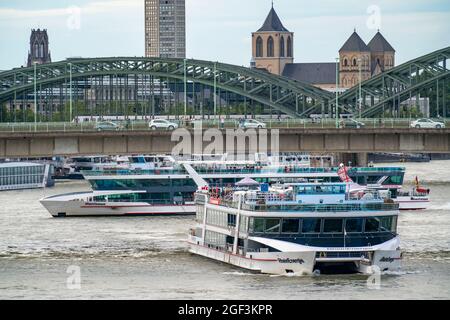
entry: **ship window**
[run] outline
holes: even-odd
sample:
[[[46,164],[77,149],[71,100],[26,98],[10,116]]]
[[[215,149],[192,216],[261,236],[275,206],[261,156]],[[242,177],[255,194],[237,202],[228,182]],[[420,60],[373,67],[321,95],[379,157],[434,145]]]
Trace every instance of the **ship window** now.
[[[363,219],[359,218],[354,218],[356,219],[347,219],[346,222],[345,227],[345,231],[348,233],[361,233],[363,228]]]
[[[282,228],[282,233],[297,234],[299,231],[299,219],[283,219]]]
[[[253,231],[256,233],[264,233],[264,219],[259,218],[255,218],[254,220]]]
[[[378,232],[380,224],[380,222],[378,218],[367,218],[365,224],[365,232],[367,233]]]
[[[313,218],[306,218],[308,219],[303,219],[302,224],[302,233],[320,233],[321,219]]]
[[[401,176],[390,176],[384,183],[383,181],[383,185],[402,185],[403,183],[403,177]]]
[[[323,232],[326,233],[342,233],[343,229],[343,220],[341,219],[324,219],[324,225]]]
[[[228,221],[228,226],[236,227],[236,215],[232,214],[228,214],[227,223]]]
[[[395,217],[391,216],[389,217],[384,217],[380,218],[380,231],[383,232],[396,232],[396,224]]]
[[[279,233],[280,231],[280,219],[266,219],[266,223],[265,232],[268,233]]]

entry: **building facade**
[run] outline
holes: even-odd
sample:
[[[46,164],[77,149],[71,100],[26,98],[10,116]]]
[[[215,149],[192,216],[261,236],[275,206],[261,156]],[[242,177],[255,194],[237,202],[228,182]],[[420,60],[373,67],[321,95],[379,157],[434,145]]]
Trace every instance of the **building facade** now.
[[[30,47],[28,55],[28,59],[27,66],[30,67],[34,65],[35,63],[40,64],[51,63],[51,56],[49,48],[49,38],[46,29],[42,30],[38,29],[37,30],[33,29],[31,33],[30,40]]]
[[[340,83],[341,87],[347,89],[359,84],[360,80],[364,81],[368,79],[392,68],[395,66],[395,50],[383,36],[379,31],[377,33],[368,44],[364,42],[355,30],[340,50],[339,53],[340,60],[339,73]]]
[[[252,54],[251,67],[262,69],[274,74],[280,75],[316,86],[322,89],[334,92],[344,90],[359,84],[360,79],[364,81],[395,66],[395,50],[379,31],[367,45],[355,30],[339,51],[340,62],[298,63],[294,63],[294,33],[285,28],[272,5],[272,7],[262,27],[252,34]],[[339,87],[335,88],[338,80]]]
[[[186,17],[185,0],[145,0],[145,53],[146,57],[181,58],[186,58]]]
[[[294,60],[293,52],[294,34],[284,27],[273,7],[272,7],[262,27],[256,32],[252,33],[252,62],[254,67],[261,69],[265,69],[271,73],[281,75],[284,69],[287,64],[292,64]]]

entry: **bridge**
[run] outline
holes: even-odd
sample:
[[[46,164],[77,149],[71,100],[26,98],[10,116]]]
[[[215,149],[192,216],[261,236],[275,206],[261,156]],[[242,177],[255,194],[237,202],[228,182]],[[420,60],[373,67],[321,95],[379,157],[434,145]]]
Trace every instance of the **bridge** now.
[[[87,104],[99,105],[108,104],[113,106],[118,102],[121,106],[131,104],[135,106],[147,105],[154,110],[156,97],[166,96],[167,103],[173,105],[178,102],[197,105],[214,104],[214,114],[216,114],[219,103],[224,99],[226,93],[236,95],[245,105],[257,103],[293,117],[298,117],[301,110],[317,105],[324,106],[333,98],[332,94],[310,85],[286,78],[273,75],[264,71],[215,62],[192,60],[152,58],[127,58],[108,58],[74,59],[27,68],[18,68],[0,74],[0,103],[8,102],[14,104],[20,99],[38,104],[38,111],[57,103],[64,104],[81,101]],[[188,92],[188,84],[192,91],[202,91],[204,96],[204,87],[214,92],[205,97],[195,97],[195,93]],[[180,92],[185,95],[177,102]],[[147,108],[147,114],[151,114]]]
[[[145,115],[155,114],[155,108],[165,111],[185,105],[184,110],[178,113],[183,115],[189,107],[199,114],[220,115],[220,110],[234,103],[242,105],[244,114],[258,114],[257,106],[271,113],[283,113],[294,118],[305,118],[317,113],[334,118],[336,114],[336,100],[334,94],[304,83],[256,69],[252,69],[216,62],[194,60],[126,57],[74,59],[26,68],[18,68],[0,73],[0,104],[36,106],[40,118],[54,112],[68,113],[67,108],[70,104],[70,118],[78,105],[84,104],[84,112],[95,114],[102,113],[105,109],[126,115],[130,112]],[[428,96],[432,95],[437,105],[438,114],[447,116],[449,77],[448,60],[450,56],[450,47],[446,47],[403,64],[366,81],[361,84],[362,99],[359,101],[359,86],[354,87],[340,96],[337,102],[339,113],[343,113],[366,117],[377,117],[388,111],[394,116],[398,115],[400,104],[420,95]]]
[[[171,154],[182,141],[181,136],[188,137],[183,153],[203,153],[211,142],[219,143],[219,148],[228,151],[232,150],[241,153],[270,152],[274,151],[285,152],[315,152],[351,154],[359,154],[367,161],[366,153],[379,152],[435,153],[450,153],[450,129],[380,128],[354,129],[301,128],[237,131],[233,129],[215,130],[211,135],[205,130],[195,132],[187,129],[173,133],[168,131],[153,131],[140,129],[116,132],[97,132],[90,130],[84,131],[0,132],[0,158],[28,157],[70,156],[100,154],[105,155],[130,154]],[[261,150],[265,145],[267,149]],[[215,136],[213,141],[210,136]]]

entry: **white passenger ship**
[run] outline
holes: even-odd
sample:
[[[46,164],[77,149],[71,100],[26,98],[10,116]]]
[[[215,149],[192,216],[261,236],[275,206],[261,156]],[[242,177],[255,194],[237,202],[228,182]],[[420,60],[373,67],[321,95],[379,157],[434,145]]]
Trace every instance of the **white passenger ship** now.
[[[91,185],[93,191],[89,192],[56,196],[42,199],[41,202],[53,216],[60,217],[70,216],[139,215],[195,214],[194,193],[203,186],[217,187],[232,186],[244,178],[254,179],[259,183],[266,183],[270,185],[281,183],[291,183],[320,181],[329,183],[341,181],[338,168],[318,168],[310,167],[309,158],[305,157],[284,156],[282,163],[266,157],[258,156],[253,160],[242,160],[229,158],[225,155],[219,158],[209,155],[199,155],[180,159],[169,157],[131,156],[129,164],[106,170],[91,170],[83,172],[85,178]],[[401,188],[405,171],[404,168],[350,168],[348,173],[351,178],[363,185],[374,183],[394,194]]]
[[[324,272],[337,271],[370,274],[376,271],[398,270],[401,266],[400,240],[397,231],[398,204],[382,199],[377,191],[365,189],[349,190],[349,185],[332,183],[294,184],[287,187],[242,191],[204,188],[196,194],[197,224],[196,228],[190,231],[188,243],[192,253],[243,268],[267,274],[282,275],[308,275],[319,271]]]

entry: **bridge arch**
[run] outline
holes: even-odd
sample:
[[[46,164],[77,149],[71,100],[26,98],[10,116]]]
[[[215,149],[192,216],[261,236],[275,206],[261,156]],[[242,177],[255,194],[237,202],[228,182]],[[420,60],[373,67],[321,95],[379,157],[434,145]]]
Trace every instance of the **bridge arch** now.
[[[160,93],[168,92],[176,88],[177,93],[184,92],[188,95],[188,86],[194,91],[196,84],[211,89],[215,88],[217,97],[220,90],[230,93],[246,101],[252,101],[293,117],[297,117],[303,110],[316,106],[328,104],[329,100],[333,98],[331,94],[325,91],[304,83],[271,74],[265,71],[215,62],[195,60],[125,57],[113,58],[69,59],[64,61],[41,65],[29,68],[18,68],[0,73],[0,103],[13,102],[23,97],[32,102],[36,93],[38,103],[58,99],[68,102],[68,95],[79,97],[79,90],[83,91],[85,99],[96,95],[95,88],[101,87],[105,90],[112,85],[108,79],[120,79],[120,85],[132,89],[134,96],[126,101],[132,103],[142,100],[148,102],[148,97],[145,93],[149,86],[159,86]],[[102,90],[102,96],[104,101],[104,94]],[[220,97],[214,98],[216,102]]]

